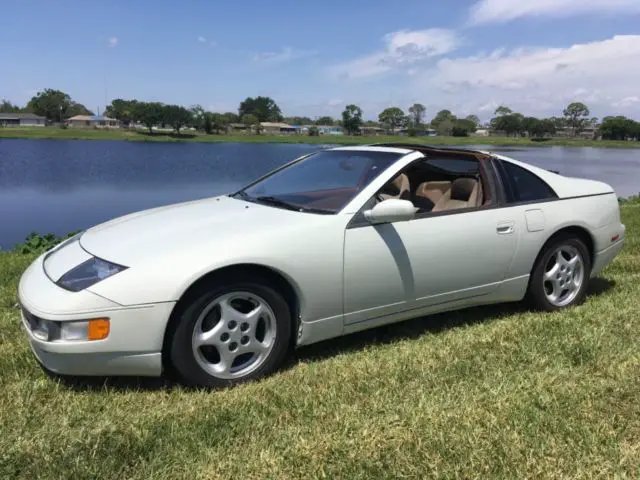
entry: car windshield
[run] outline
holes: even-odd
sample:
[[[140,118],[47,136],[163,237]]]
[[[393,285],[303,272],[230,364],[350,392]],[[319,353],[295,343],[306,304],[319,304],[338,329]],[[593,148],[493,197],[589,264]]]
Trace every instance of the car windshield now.
[[[234,196],[243,199],[276,207],[315,213],[337,213],[376,177],[399,158],[403,155],[393,152],[342,150],[327,150],[315,153],[280,170],[238,192]]]

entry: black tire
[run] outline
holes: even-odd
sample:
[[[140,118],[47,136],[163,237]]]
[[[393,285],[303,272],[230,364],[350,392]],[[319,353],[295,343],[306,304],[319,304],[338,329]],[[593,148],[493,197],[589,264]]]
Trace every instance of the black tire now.
[[[588,287],[591,269],[591,261],[588,249],[583,241],[579,237],[567,233],[558,235],[550,240],[540,253],[533,268],[528,288],[527,297],[529,302],[534,309],[546,311],[550,312],[563,309],[580,304],[585,300]],[[567,305],[559,306],[555,305],[549,301],[544,290],[543,279],[546,267],[555,251],[562,246],[567,246],[574,247],[578,252],[581,257],[584,267],[584,277],[579,290],[575,297]]]
[[[180,382],[191,387],[225,387],[260,378],[273,372],[281,365],[289,351],[291,335],[291,314],[289,306],[280,293],[268,285],[266,281],[254,278],[234,278],[224,282],[218,281],[203,284],[182,301],[176,314],[177,324],[168,342],[170,363]],[[200,314],[208,304],[221,295],[238,291],[242,291],[254,294],[264,299],[275,315],[275,327],[276,331],[275,344],[260,366],[244,376],[231,379],[218,378],[203,369],[196,359],[192,347],[192,335]]]

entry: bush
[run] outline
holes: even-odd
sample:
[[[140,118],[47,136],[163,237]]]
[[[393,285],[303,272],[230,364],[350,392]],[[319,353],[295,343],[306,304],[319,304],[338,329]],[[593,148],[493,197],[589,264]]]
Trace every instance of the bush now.
[[[51,249],[63,241],[77,234],[78,230],[70,233],[63,237],[60,237],[50,233],[43,235],[34,232],[27,236],[24,242],[15,246],[15,252],[23,254],[41,254]]]
[[[319,136],[320,133],[318,128],[315,126],[311,126],[308,130],[308,136]]]

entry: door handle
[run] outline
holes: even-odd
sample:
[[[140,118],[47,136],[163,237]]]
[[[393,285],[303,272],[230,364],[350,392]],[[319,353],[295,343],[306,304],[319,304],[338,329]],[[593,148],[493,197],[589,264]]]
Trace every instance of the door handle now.
[[[498,223],[496,230],[498,234],[512,234],[514,231],[514,222],[506,222],[502,223]]]

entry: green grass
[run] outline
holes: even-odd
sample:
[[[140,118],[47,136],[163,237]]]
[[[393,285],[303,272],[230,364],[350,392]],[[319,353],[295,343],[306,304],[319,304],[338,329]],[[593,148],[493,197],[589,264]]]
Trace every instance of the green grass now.
[[[81,478],[122,479],[183,478],[195,479],[402,478],[640,478],[640,324],[637,305],[640,288],[640,203],[634,200],[621,206],[629,237],[622,253],[592,284],[586,304],[556,314],[532,313],[517,305],[496,306],[434,316],[367,332],[301,349],[288,367],[265,380],[221,391],[197,391],[140,380],[68,385],[47,377],[37,366],[21,330],[15,295],[18,277],[33,257],[9,253],[0,254],[0,478]]]
[[[559,138],[544,142],[533,142],[527,138],[485,137],[414,137],[382,136],[328,136],[312,137],[301,135],[254,135],[242,134],[222,135],[190,134],[180,135],[161,133],[151,135],[142,131],[137,132],[124,129],[106,130],[75,128],[61,129],[56,127],[8,128],[0,128],[0,138],[57,139],[123,140],[130,141],[185,142],[260,142],[283,143],[330,144],[350,145],[389,142],[409,142],[433,145],[487,145],[533,147],[557,146],[610,148],[640,148],[640,142],[583,140],[579,139]]]

